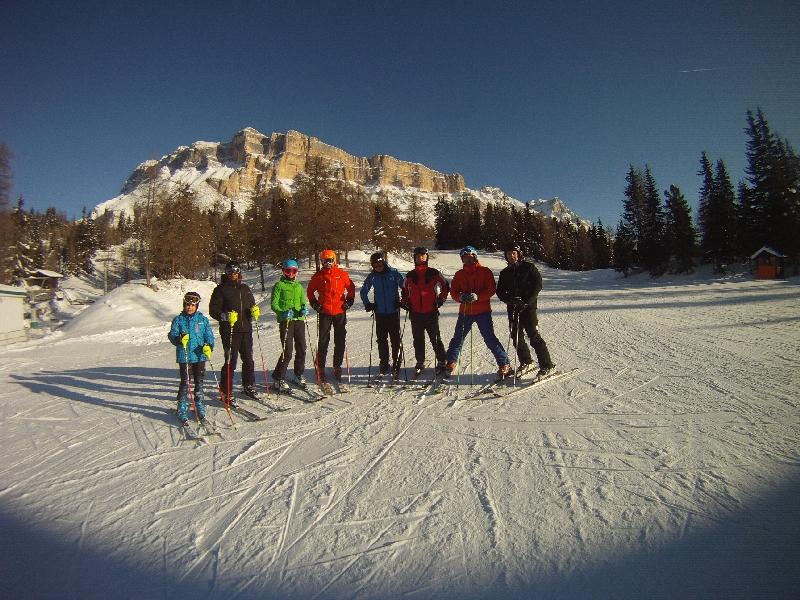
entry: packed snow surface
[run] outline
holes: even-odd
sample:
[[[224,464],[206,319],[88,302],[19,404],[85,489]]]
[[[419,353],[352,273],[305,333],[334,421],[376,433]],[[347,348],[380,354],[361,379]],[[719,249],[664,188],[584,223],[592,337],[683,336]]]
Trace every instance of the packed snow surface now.
[[[232,427],[216,396],[211,372],[205,381],[210,414],[223,436],[200,446],[183,440],[173,413],[179,371],[165,333],[185,291],[200,291],[204,313],[213,282],[161,282],[157,291],[132,282],[100,297],[53,336],[0,350],[3,386],[0,395],[3,461],[0,470],[0,594],[5,598],[593,598],[794,597],[798,588],[799,488],[800,292],[797,281],[756,281],[746,275],[622,279],[610,272],[569,273],[542,268],[545,288],[540,297],[540,328],[560,371],[579,370],[506,399],[463,400],[470,390],[489,381],[497,367],[477,332],[463,346],[459,377],[442,394],[425,397],[405,387],[366,388],[373,322],[358,300],[347,317],[351,391],[314,404],[272,395],[269,400],[292,407],[263,421]],[[261,293],[254,273],[247,276],[263,307],[255,354],[259,383],[280,352],[276,325],[269,308],[269,291]],[[437,252],[430,261],[451,277],[460,263],[456,253]],[[457,305],[448,301],[441,315],[445,343],[453,333]],[[494,326],[504,344],[509,340],[504,307],[494,302]],[[356,252],[350,270],[358,287],[367,273],[366,256]],[[406,364],[413,364],[410,327],[405,327]],[[497,255],[481,258],[497,274],[503,263]],[[212,358],[218,370],[224,359],[220,342]]]

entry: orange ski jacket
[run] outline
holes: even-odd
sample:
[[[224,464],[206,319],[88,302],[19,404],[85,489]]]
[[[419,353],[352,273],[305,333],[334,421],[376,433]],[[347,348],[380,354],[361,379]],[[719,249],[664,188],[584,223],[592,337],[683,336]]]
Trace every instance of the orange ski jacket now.
[[[318,302],[321,307],[321,312],[333,316],[344,313],[346,303],[351,305],[355,297],[355,287],[349,276],[348,272],[335,264],[329,269],[323,268],[312,276],[307,287],[307,297],[311,303]]]
[[[476,262],[472,265],[464,267],[456,272],[451,284],[451,296],[455,301],[460,303],[460,313],[473,315],[490,312],[490,298],[496,293],[496,285],[492,271]],[[462,293],[476,293],[479,299],[472,304],[461,303],[460,297]]]

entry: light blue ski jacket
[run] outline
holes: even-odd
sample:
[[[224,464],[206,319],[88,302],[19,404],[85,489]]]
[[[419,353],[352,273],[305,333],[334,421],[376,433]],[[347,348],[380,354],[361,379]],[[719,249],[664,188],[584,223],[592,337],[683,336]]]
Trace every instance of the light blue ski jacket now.
[[[206,358],[202,351],[203,346],[207,344],[214,350],[214,335],[207,317],[198,311],[190,316],[183,311],[173,319],[168,336],[169,341],[176,346],[176,362],[183,364],[187,362],[192,363],[204,362]],[[186,355],[181,342],[181,336],[185,333],[189,333],[189,338]]]
[[[380,273],[373,271],[368,274],[360,291],[360,296],[365,305],[369,302],[368,291],[374,287],[374,302],[376,305],[376,312],[379,314],[389,314],[398,312],[399,296],[405,278],[394,268],[386,265],[383,272]]]

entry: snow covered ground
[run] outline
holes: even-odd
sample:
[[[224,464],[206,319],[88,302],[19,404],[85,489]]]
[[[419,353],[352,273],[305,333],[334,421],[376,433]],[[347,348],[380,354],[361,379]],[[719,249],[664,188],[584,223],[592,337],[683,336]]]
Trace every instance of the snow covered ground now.
[[[232,429],[215,398],[208,404],[224,438],[199,447],[182,440],[172,415],[178,371],[165,333],[185,290],[196,289],[207,303],[211,282],[166,282],[158,292],[130,283],[97,300],[54,335],[1,350],[0,419],[3,461],[0,465],[0,594],[5,598],[564,598],[797,597],[800,529],[800,410],[800,281],[755,281],[744,275],[621,279],[611,272],[570,273],[544,269],[545,289],[540,298],[541,330],[560,369],[580,368],[578,373],[502,400],[466,401],[451,407],[452,394],[420,399],[414,390],[364,388],[370,349],[370,318],[357,301],[348,319],[348,353],[353,379],[352,392],[311,406],[292,399],[292,410]],[[467,395],[471,369],[476,386],[489,380],[496,366],[476,331],[472,367],[468,341],[463,352],[459,396]],[[266,295],[262,297],[261,347],[270,371],[280,350]],[[431,260],[451,277],[460,262],[454,253],[441,252]],[[454,329],[456,304],[447,303],[441,326],[447,342]],[[366,274],[365,257],[358,252],[350,270],[358,286]],[[504,343],[509,338],[502,306],[495,305],[495,327]],[[482,261],[498,273],[502,260],[492,255]],[[221,343],[214,351],[215,367],[224,362]],[[263,380],[261,357],[256,349],[257,376]],[[208,374],[207,393],[213,397],[213,378]]]

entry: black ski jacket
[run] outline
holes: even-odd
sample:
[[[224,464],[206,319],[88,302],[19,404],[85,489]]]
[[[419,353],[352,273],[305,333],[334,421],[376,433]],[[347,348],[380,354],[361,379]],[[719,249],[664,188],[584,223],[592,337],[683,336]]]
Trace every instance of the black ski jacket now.
[[[227,318],[223,320],[223,314],[235,310],[238,314],[238,318],[234,326],[234,332],[252,332],[252,322],[251,309],[256,303],[253,295],[248,285],[240,282],[236,284],[232,283],[223,273],[221,283],[213,290],[209,303],[209,313],[211,317],[220,322],[220,334],[230,334],[230,327]]]
[[[506,303],[510,302],[513,298],[518,297],[522,299],[535,314],[537,307],[537,297],[542,288],[542,278],[540,273],[532,262],[521,261],[513,265],[509,265],[500,272],[498,280],[496,293],[499,299]]]

